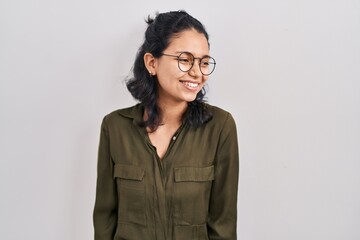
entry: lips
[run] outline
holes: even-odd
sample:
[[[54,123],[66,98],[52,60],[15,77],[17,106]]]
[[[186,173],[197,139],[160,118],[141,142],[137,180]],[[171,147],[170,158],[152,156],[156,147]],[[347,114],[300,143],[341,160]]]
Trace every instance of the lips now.
[[[195,82],[182,80],[180,82],[186,87],[191,90],[196,90],[200,84],[197,82]]]

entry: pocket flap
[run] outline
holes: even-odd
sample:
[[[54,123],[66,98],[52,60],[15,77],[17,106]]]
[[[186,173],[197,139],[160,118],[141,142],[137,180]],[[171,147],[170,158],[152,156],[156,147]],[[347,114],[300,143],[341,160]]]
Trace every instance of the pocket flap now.
[[[197,168],[193,167],[188,167],[174,168],[175,182],[183,182],[198,181],[196,182],[209,181],[214,180],[214,165],[211,165],[213,166]]]
[[[114,178],[119,178],[133,180],[141,181],[143,179],[145,172],[145,170],[138,166],[130,165],[119,164],[115,164],[114,169]]]

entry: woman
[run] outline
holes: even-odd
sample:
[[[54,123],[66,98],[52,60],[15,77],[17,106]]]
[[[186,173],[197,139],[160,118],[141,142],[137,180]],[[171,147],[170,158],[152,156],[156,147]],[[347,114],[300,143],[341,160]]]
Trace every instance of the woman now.
[[[99,148],[97,189],[94,216],[95,240],[118,240],[123,239],[148,240],[228,239],[236,239],[237,194],[238,178],[238,149],[235,122],[229,113],[216,107],[204,103],[204,85],[215,67],[215,60],[209,56],[208,34],[200,22],[183,11],[158,14],[155,19],[149,18],[144,42],[140,48],[133,67],[133,76],[127,83],[128,90],[140,103],[132,107],[115,111],[104,117],[102,125]]]

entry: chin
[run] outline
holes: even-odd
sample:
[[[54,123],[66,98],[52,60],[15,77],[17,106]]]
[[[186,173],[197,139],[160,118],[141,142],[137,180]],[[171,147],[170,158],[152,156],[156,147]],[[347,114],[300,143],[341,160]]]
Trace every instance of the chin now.
[[[196,98],[197,95],[192,96],[191,97],[189,96],[185,97],[184,100],[187,102],[193,102]]]
[[[192,102],[195,100],[199,92],[200,91],[195,91],[197,92],[190,92],[182,93],[179,97],[180,100],[181,98],[181,101]]]

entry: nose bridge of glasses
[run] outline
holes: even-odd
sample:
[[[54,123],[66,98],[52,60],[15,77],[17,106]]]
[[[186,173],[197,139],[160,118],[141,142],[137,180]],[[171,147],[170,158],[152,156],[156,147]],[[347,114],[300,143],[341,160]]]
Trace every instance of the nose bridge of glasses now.
[[[192,65],[196,64],[195,63],[195,60],[198,60],[198,64],[200,65],[203,59],[204,58],[197,57],[193,57],[192,61]]]

